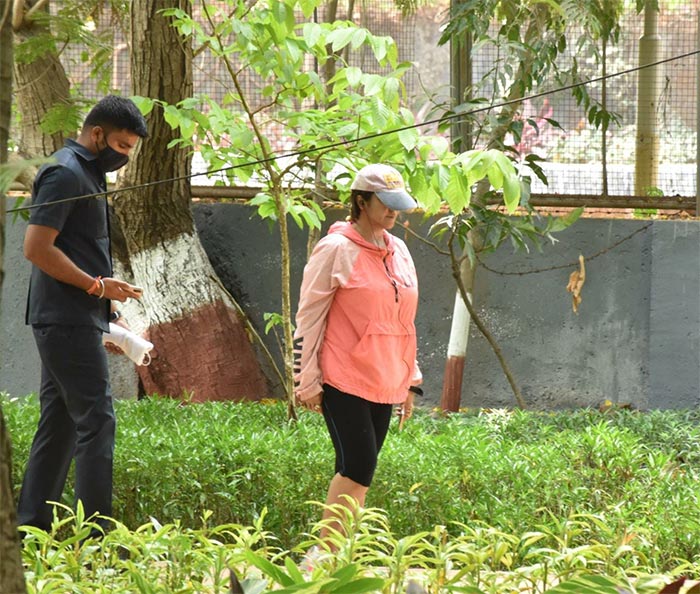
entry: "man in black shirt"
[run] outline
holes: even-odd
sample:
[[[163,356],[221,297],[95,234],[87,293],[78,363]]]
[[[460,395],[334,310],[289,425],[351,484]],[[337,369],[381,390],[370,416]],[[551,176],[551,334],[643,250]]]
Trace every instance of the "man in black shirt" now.
[[[145,120],[132,100],[110,95],[98,102],[88,115],[77,140],[67,140],[63,148],[54,153],[53,162],[39,170],[33,188],[33,204],[40,206],[32,211],[24,242],[25,257],[33,263],[25,321],[31,325],[41,360],[40,419],[34,438],[18,504],[18,523],[48,530],[51,526],[52,508],[48,501],[60,501],[71,460],[75,458],[75,496],[81,501],[87,516],[97,513],[110,517],[112,511],[112,471],[115,425],[106,354],[102,342],[102,332],[109,332],[109,321],[119,317],[115,302],[124,302],[128,298],[141,298],[140,290],[126,282],[112,277],[108,212],[105,196],[60,202],[68,198],[106,192],[105,173],[123,167],[139,139],[148,136]]]

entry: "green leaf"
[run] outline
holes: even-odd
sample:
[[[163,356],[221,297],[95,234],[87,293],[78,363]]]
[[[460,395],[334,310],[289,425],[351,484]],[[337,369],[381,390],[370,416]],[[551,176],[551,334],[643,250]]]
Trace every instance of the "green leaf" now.
[[[289,208],[288,212],[298,227],[299,229],[303,230],[304,226],[303,221],[296,208]]]
[[[488,178],[491,185],[494,189],[498,190],[502,188],[504,181],[504,177],[503,173],[500,169],[497,164],[494,164],[488,169],[487,174]]]
[[[367,30],[361,28],[357,28],[353,33],[351,40],[351,48],[356,49],[363,45],[367,38],[368,34]]]
[[[582,207],[578,207],[570,212],[564,216],[555,218],[551,225],[548,229],[549,232],[558,232],[563,230],[567,228],[577,221],[585,209]]]
[[[285,586],[292,586],[295,582],[291,577],[280,568],[276,566],[265,558],[259,556],[254,552],[249,549],[246,549],[245,554],[245,559],[252,565],[256,567],[260,570],[267,576],[274,580],[278,584]]]
[[[313,15],[314,10],[318,5],[317,0],[299,0],[299,4],[302,10],[304,17],[308,19]]]
[[[132,101],[134,102],[140,111],[144,116],[148,115],[152,110],[156,102],[150,98],[139,96],[131,96]]]
[[[289,575],[295,582],[299,583],[304,581],[303,575],[290,555],[285,558],[285,566]],[[276,325],[282,327],[284,323],[284,318],[279,314],[269,314],[265,313],[264,317],[267,321],[265,329],[267,335],[272,327]]]
[[[568,580],[554,587],[547,590],[547,594],[622,594],[629,591],[626,589],[620,591],[620,587],[624,587],[624,584],[620,582],[607,577],[596,575],[583,576]]]
[[[331,44],[332,50],[333,52],[337,52],[342,49],[350,43],[355,32],[355,27],[345,27],[347,28],[334,29],[327,37],[327,42]]]
[[[355,86],[359,85],[362,79],[362,74],[363,74],[361,69],[357,67],[346,67],[345,70],[345,75],[348,82],[351,86]]]
[[[180,113],[176,106],[170,105],[166,105],[164,109],[164,118],[167,123],[174,129],[178,128],[180,121]]]
[[[519,204],[521,195],[521,189],[520,180],[515,173],[508,175],[504,178],[503,190],[504,200],[508,213],[511,214],[516,210]]]
[[[304,39],[308,47],[311,48],[315,47],[321,37],[322,33],[322,29],[320,25],[316,23],[310,22],[306,22],[303,26],[302,30]]]
[[[357,574],[358,570],[358,566],[355,564],[350,564],[335,571],[330,577],[338,581],[340,585],[344,584],[348,582]]]
[[[400,85],[400,81],[397,79],[392,77],[384,80],[384,88],[385,98],[387,102],[392,102],[397,108],[398,106]]]
[[[183,137],[188,140],[192,138],[195,132],[197,125],[195,121],[186,117],[182,117],[179,126]]]
[[[419,135],[415,128],[409,128],[398,132],[398,136],[399,140],[406,151],[413,151],[416,147],[419,139]]]
[[[329,589],[328,592],[332,592],[335,594],[360,594],[366,592],[371,592],[382,591],[384,588],[385,580],[381,578],[371,577],[366,577],[351,581],[336,588]]]
[[[383,88],[384,84],[384,79],[382,76],[374,74],[367,74],[363,76],[363,80],[365,91],[365,95],[370,96],[375,95],[381,92]]]
[[[387,39],[384,37],[376,37],[372,36],[370,39],[370,45],[374,53],[376,60],[381,63],[387,56],[388,52],[387,43]]]
[[[449,149],[449,143],[446,137],[439,136],[435,136],[431,138],[430,144],[434,153],[435,153],[436,158],[440,159],[444,158],[446,154]]]
[[[469,205],[471,196],[471,189],[469,183],[456,167],[454,168],[451,175],[445,191],[445,197],[451,211],[456,214],[461,212]]]

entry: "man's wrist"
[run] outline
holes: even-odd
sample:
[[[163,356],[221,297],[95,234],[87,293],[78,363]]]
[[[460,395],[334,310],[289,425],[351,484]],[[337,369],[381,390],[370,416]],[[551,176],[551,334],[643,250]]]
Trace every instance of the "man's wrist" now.
[[[92,279],[91,286],[86,289],[86,293],[89,295],[93,295],[100,290],[100,287],[103,286],[102,281],[102,276],[97,276]]]

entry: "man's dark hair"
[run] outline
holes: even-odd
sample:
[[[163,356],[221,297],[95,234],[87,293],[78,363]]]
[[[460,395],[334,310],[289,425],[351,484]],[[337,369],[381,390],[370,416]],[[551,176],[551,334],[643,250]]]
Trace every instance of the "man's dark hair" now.
[[[113,95],[108,95],[102,99],[92,108],[84,122],[84,126],[99,126],[108,130],[125,129],[130,131],[143,138],[148,136],[147,126],[145,119],[133,101],[130,99]]]

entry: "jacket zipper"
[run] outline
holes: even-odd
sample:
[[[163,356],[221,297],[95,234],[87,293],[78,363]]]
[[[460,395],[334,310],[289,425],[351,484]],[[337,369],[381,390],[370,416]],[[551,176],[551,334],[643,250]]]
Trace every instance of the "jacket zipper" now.
[[[383,257],[383,262],[387,276],[392,284],[395,292],[395,302],[398,303],[399,297],[398,284],[392,276],[387,263],[388,253]]]

